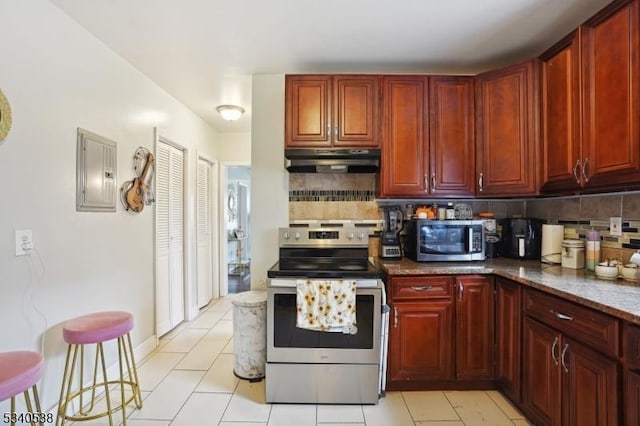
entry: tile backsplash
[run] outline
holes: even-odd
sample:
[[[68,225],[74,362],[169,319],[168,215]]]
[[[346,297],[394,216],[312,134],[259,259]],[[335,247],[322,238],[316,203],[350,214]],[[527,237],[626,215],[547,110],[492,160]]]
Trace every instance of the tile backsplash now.
[[[450,202],[468,204],[474,213],[485,211],[492,211],[496,218],[521,217],[543,218],[549,223],[564,224],[566,238],[584,238],[585,232],[591,229],[599,230],[603,238],[602,243],[601,257],[621,259],[626,262],[635,251],[640,249],[640,191],[608,194],[529,199],[486,200],[482,199],[375,199],[378,175],[374,174],[289,174],[289,220],[322,219],[382,219],[380,207],[388,205],[399,205],[405,208],[409,204],[414,206],[440,204]],[[623,217],[623,236],[611,236],[609,230],[609,217]]]

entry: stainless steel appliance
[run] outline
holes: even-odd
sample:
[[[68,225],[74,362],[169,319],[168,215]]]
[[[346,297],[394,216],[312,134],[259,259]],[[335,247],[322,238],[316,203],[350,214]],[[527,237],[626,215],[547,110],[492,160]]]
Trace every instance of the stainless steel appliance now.
[[[382,208],[384,217],[383,229],[381,233],[380,250],[379,256],[382,258],[391,259],[400,259],[402,256],[402,252],[400,240],[400,233],[403,227],[403,220],[404,212],[400,206],[386,206]]]
[[[405,255],[416,261],[466,261],[485,260],[484,229],[484,220],[444,220],[412,219],[406,223],[406,232]]]
[[[509,218],[501,221],[502,227],[502,237],[500,251],[503,257],[519,259],[539,259],[541,256],[541,241],[542,225],[543,221],[539,219],[523,218]]]
[[[368,230],[354,227],[327,227],[316,226],[303,228],[283,228],[279,230],[279,260],[268,272],[267,297],[267,361],[265,373],[266,383],[266,401],[272,403],[375,404],[384,390],[388,313],[385,293],[380,270],[368,260]],[[324,280],[350,279],[356,282],[356,312],[357,330],[354,334],[314,331],[297,327],[296,287],[298,282],[311,279]]]

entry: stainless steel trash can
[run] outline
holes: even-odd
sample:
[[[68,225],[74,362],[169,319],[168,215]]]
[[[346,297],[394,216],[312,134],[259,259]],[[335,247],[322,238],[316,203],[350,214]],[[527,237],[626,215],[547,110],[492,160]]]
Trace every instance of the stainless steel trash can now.
[[[251,381],[259,381],[264,379],[266,358],[266,305],[267,295],[265,291],[248,291],[236,295],[232,300],[233,310],[233,332],[235,361],[234,362],[234,373],[237,377]]]

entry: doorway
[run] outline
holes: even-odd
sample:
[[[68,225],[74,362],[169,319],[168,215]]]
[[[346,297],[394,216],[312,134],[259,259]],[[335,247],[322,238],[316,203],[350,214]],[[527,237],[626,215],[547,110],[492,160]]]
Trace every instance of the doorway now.
[[[250,200],[251,168],[247,165],[226,165],[225,170],[225,198],[224,209],[226,244],[225,258],[226,274],[226,293],[231,294],[250,290],[250,271],[251,253],[250,238],[251,232],[250,219],[251,209]]]

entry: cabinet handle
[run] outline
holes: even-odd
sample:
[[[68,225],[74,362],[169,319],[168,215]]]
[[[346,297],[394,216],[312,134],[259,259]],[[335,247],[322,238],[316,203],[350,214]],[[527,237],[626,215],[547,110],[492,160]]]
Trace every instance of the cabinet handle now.
[[[436,186],[436,176],[435,172],[433,172],[431,178],[431,190],[434,191]]]
[[[574,319],[573,317],[551,310],[550,312],[557,318],[561,320],[569,321],[573,321]]]
[[[423,286],[413,286],[410,288],[416,291],[423,291],[431,289],[433,287],[430,285],[426,285],[428,286],[421,285]]]
[[[585,157],[582,167],[582,175],[584,179],[584,180],[586,184],[589,180],[587,168],[589,159],[588,157]]]
[[[555,363],[556,367],[558,364],[558,359],[556,356],[556,349],[559,339],[556,335],[551,350],[551,352],[552,358]]]
[[[423,180],[424,178],[423,185],[425,193],[429,188],[429,179],[427,174],[424,174]]]
[[[339,127],[336,125],[334,129],[334,136],[336,140],[338,139],[339,135]]]
[[[565,356],[569,345],[567,344],[565,344],[562,351],[561,358],[562,366],[565,372],[568,373],[569,371],[566,363]]]
[[[398,324],[398,314],[397,307],[394,307],[394,328],[397,328]]]
[[[327,136],[329,139],[330,141],[332,132],[332,127],[331,125],[327,125]]]
[[[578,184],[580,184],[580,178],[578,174],[578,169],[580,166],[580,159],[578,159],[575,164],[573,168],[573,174],[575,179]]]
[[[460,282],[458,282],[459,291],[459,295],[458,300],[461,301],[463,300],[464,287],[462,283]]]
[[[482,192],[483,190],[483,174],[481,171],[479,174],[478,186],[479,184],[479,191]]]

